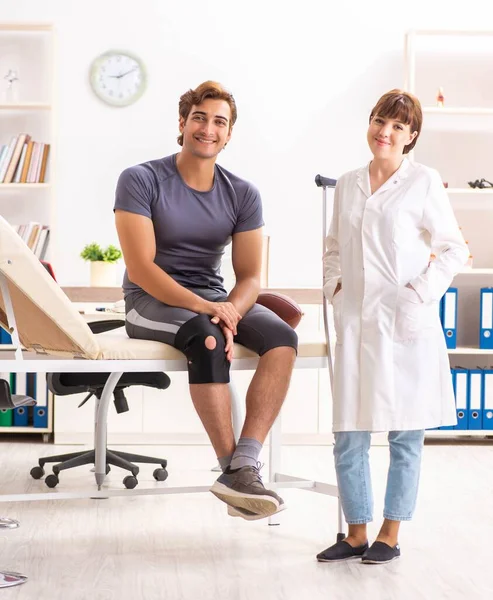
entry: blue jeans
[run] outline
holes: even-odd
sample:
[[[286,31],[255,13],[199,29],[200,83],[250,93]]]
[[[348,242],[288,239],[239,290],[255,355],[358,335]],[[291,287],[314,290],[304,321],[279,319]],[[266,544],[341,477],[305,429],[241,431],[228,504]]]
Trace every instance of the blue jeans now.
[[[373,499],[369,464],[370,432],[364,431],[335,432],[334,458],[341,503],[347,524],[363,524],[373,521]],[[424,444],[424,430],[412,430],[408,431],[391,431],[388,436],[390,451],[390,460],[384,506],[384,518],[397,521],[411,520],[415,508],[419,482],[422,449]]]

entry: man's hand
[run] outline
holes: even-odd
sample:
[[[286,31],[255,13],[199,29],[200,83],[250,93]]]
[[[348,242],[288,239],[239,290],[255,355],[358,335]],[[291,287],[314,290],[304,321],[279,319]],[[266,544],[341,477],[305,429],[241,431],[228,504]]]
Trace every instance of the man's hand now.
[[[234,336],[232,330],[227,327],[224,323],[220,322],[219,325],[220,326],[226,342],[225,349],[226,357],[229,362],[231,362],[233,358],[234,342]]]
[[[218,324],[221,322],[232,331],[235,336],[237,333],[237,324],[242,317],[231,302],[207,302],[203,312],[213,316],[211,323]]]

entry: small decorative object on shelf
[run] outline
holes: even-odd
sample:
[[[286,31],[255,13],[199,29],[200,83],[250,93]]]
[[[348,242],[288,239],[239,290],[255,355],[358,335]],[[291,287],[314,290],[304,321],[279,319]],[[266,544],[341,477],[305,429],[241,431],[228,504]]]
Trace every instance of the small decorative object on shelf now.
[[[443,182],[443,184],[444,188],[448,188],[448,182]]]
[[[444,97],[443,88],[441,87],[439,87],[436,99],[437,107],[438,107],[442,108],[444,105]]]
[[[490,182],[483,178],[482,179],[473,181],[469,181],[468,184],[471,188],[483,189],[488,188],[493,188],[493,183]]]
[[[93,242],[85,246],[80,255],[85,260],[91,262],[90,285],[96,287],[111,287],[116,285],[116,262],[121,259],[122,255],[121,251],[113,245],[109,245],[104,251],[99,244]]]
[[[9,69],[7,73],[3,78],[7,81],[7,85],[5,91],[5,102],[10,103],[17,103],[19,100],[19,79],[17,71],[13,69]]]

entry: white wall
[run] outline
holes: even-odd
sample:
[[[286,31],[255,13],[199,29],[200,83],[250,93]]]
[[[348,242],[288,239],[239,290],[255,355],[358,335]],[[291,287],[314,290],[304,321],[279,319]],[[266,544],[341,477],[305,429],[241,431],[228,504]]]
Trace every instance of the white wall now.
[[[403,84],[403,35],[410,28],[464,28],[487,27],[493,15],[492,1],[471,0],[460,10],[449,2],[333,2],[318,0],[295,2],[188,0],[184,3],[161,0],[89,0],[82,2],[47,0],[1,0],[0,18],[4,21],[46,21],[55,23],[58,38],[57,67],[57,214],[59,251],[53,261],[61,284],[88,284],[88,266],[77,256],[86,242],[116,243],[112,210],[115,182],[122,168],[177,151],[177,105],[180,94],[206,79],[217,79],[231,89],[238,103],[239,117],[233,139],[219,161],[226,167],[255,183],[261,189],[268,231],[271,236],[271,285],[310,286],[319,285],[321,191],[312,183],[317,172],[334,177],[367,161],[365,134],[368,112],[381,93]],[[135,105],[122,109],[105,107],[92,93],[88,83],[88,69],[93,58],[103,51],[116,48],[128,49],[144,59],[150,77],[147,92]]]

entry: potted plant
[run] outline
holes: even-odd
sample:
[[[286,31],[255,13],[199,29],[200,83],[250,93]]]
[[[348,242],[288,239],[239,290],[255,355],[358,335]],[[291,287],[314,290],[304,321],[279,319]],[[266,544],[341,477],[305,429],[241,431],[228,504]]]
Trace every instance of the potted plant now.
[[[121,251],[113,245],[109,245],[104,251],[99,244],[93,242],[84,247],[80,255],[83,259],[91,263],[90,280],[90,285],[98,287],[111,287],[116,285],[116,263],[122,256]]]

